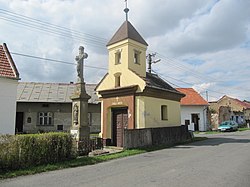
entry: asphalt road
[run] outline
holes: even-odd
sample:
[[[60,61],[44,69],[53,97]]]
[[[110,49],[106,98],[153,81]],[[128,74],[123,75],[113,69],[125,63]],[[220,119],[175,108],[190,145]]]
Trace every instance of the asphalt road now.
[[[207,135],[209,139],[201,142],[197,142],[185,145],[177,146],[172,148],[124,158],[102,163],[96,165],[73,168],[50,172],[0,181],[0,187],[23,187],[32,186],[51,187],[55,186],[66,187],[78,186],[79,187],[86,186],[90,187],[95,186],[101,187],[104,186],[113,187],[155,186],[184,187],[218,187],[250,187],[250,131],[227,133],[212,135]]]

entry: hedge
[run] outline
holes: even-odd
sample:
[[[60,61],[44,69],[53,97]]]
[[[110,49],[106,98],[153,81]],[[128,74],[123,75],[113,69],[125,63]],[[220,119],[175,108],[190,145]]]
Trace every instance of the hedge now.
[[[70,159],[75,157],[75,152],[73,148],[72,138],[70,134],[66,133],[46,133],[42,134],[38,134],[16,135],[0,135],[0,172],[10,170],[29,167],[44,164],[54,163]]]

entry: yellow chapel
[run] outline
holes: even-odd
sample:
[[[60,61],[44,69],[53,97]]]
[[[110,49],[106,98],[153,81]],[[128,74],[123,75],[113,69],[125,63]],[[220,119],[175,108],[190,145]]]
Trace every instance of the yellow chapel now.
[[[99,83],[96,88],[97,94],[101,101],[101,136],[104,141],[104,145],[112,145],[114,146],[123,147],[123,141],[124,129],[136,129],[161,127],[180,126],[181,124],[180,107],[180,99],[185,96],[172,87],[157,75],[152,73],[146,72],[146,53],[148,44],[127,19],[120,27],[108,43],[107,45],[109,60],[108,72]]]

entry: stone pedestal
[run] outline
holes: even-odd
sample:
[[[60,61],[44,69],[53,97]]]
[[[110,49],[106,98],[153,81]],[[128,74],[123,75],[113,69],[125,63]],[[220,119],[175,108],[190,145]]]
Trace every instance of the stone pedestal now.
[[[77,83],[77,88],[74,94],[74,95],[71,96],[72,102],[72,121],[71,134],[73,134],[76,140],[77,141],[81,141],[84,139],[89,139],[90,131],[89,125],[88,122],[88,101],[90,98],[90,96],[86,93],[85,88],[85,84],[83,83]]]

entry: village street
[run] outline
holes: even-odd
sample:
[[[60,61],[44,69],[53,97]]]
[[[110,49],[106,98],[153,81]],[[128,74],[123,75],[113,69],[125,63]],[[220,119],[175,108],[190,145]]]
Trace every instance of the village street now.
[[[1,181],[0,184],[1,187],[30,186],[78,186],[126,186],[179,186],[191,187],[212,186],[229,187],[233,186],[250,187],[250,131],[243,132],[236,132],[211,135],[205,135],[210,138],[207,140],[190,144],[177,146],[172,148],[162,150],[115,160],[95,165],[61,170],[29,176],[20,177]]]

